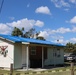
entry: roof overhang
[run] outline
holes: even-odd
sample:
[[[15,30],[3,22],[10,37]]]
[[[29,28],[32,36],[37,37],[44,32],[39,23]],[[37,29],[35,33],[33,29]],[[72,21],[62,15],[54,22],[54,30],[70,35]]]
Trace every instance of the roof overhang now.
[[[55,47],[53,48],[58,47],[62,48],[66,46],[53,45],[51,44],[46,44],[34,43],[28,43],[32,46],[39,46],[50,47]]]
[[[0,39],[4,41],[8,41],[14,43],[16,43],[14,41],[1,37],[0,38]]]

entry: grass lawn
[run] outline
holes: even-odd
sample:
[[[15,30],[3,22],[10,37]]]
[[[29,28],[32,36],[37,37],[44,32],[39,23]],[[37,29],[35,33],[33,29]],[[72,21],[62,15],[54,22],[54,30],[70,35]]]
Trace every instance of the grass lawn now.
[[[44,71],[40,72],[42,73],[38,73],[35,71],[27,71],[29,72],[23,71],[18,71],[14,70],[13,75],[22,75],[20,74],[27,75],[71,75],[71,71],[69,70],[70,71],[65,71],[66,69],[70,69],[70,65],[69,67],[56,68],[55,68]],[[10,72],[6,70],[0,70],[0,74],[4,74],[11,75],[9,74]],[[74,72],[75,75],[76,75],[76,66],[74,66],[75,71]],[[64,70],[61,72],[59,72],[59,70]],[[57,72],[52,72],[52,71],[56,71]],[[33,73],[34,74],[29,74],[29,73]]]
[[[71,75],[71,72],[69,71],[65,71],[63,72],[59,72],[53,73],[51,72],[47,73],[35,74],[28,74],[31,75]],[[14,74],[12,75],[20,75],[20,73],[24,74],[25,75],[29,75],[22,72],[14,72]],[[7,75],[9,75],[8,71],[7,73],[6,71],[5,74],[8,73]],[[73,73],[76,75],[76,72]],[[4,74],[4,73],[3,72],[3,74]]]
[[[61,72],[51,73],[39,74],[36,75],[71,75],[71,72],[69,71],[63,71],[65,72]],[[76,71],[74,74],[76,75]]]

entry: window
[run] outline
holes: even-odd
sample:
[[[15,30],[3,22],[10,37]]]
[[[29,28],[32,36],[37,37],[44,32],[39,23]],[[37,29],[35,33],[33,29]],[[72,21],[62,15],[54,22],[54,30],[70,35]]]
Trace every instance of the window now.
[[[31,55],[36,55],[36,47],[31,47]]]
[[[57,49],[57,57],[60,57],[60,49]]]
[[[59,49],[54,49],[53,52],[53,56],[56,57],[60,57],[60,49],[58,48]]]

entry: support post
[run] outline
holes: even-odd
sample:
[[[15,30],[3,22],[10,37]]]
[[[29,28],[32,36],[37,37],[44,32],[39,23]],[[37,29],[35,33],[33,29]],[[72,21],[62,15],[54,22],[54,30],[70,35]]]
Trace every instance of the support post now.
[[[13,64],[10,64],[10,75],[13,75]]]
[[[44,66],[44,51],[42,46],[42,69]]]
[[[27,52],[27,65],[26,66],[28,71],[29,65],[29,48],[28,44],[26,48]]]
[[[75,63],[71,62],[71,75],[74,75],[74,64]]]

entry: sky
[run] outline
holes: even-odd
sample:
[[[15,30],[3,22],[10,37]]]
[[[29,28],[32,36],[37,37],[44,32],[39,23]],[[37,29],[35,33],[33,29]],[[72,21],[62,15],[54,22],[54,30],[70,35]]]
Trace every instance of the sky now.
[[[54,42],[58,43],[57,42],[58,39],[59,41],[59,43],[65,44],[69,42],[76,43],[76,0],[4,0],[4,2],[1,13],[0,14],[0,34],[10,34],[11,36],[11,33],[14,27],[17,27],[21,29],[23,26],[25,29],[25,31],[27,31],[31,28],[35,28],[38,33],[40,30],[40,32],[39,36],[43,36],[46,40]],[[1,4],[2,0],[0,0],[0,6],[1,8]]]

